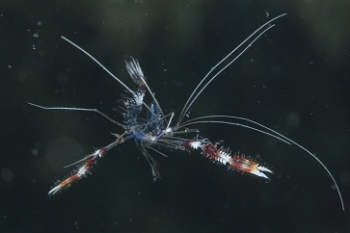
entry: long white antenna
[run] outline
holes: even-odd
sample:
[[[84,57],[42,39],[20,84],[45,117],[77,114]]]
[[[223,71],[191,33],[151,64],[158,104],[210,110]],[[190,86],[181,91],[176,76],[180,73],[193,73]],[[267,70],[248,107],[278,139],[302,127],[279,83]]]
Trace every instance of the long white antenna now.
[[[61,38],[78,49],[84,53],[100,66],[102,68],[110,75],[122,85],[132,94],[135,95],[135,92],[130,89],[129,87],[113,74],[103,65],[95,58],[83,49],[76,44],[70,40],[63,36],[61,36]]]
[[[248,49],[260,36],[272,27],[275,25],[270,26],[257,36],[253,41],[249,43],[243,51],[239,54],[227,65],[214,75],[214,76],[199,92],[195,97],[196,98],[192,99],[198,89],[201,85],[215,69],[225,61],[235,52],[241,47],[251,38],[264,28],[265,26],[270,24],[272,22],[282,17],[287,15],[287,13],[284,13],[270,20],[261,26],[244,40],[244,41],[235,48],[227,55],[212,68],[205,76],[196,87],[188,99],[183,108],[179,116],[179,118],[177,122],[177,126],[179,126],[183,118],[186,114],[193,103],[210,82],[224,70],[230,65]],[[189,104],[190,100],[192,102]]]

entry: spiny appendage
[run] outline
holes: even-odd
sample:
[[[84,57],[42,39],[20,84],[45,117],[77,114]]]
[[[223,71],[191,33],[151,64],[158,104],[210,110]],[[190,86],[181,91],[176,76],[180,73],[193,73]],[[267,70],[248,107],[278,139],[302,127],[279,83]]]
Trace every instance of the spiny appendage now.
[[[125,61],[126,67],[127,70],[130,76],[134,82],[140,86],[140,85],[144,85],[143,79],[144,81],[144,75],[142,70],[139,64],[138,60],[136,60],[132,56],[130,61]]]
[[[92,154],[87,156],[81,166],[70,176],[63,181],[62,181],[48,192],[49,195],[53,195],[64,188],[64,187],[68,187],[71,183],[87,175],[92,166],[93,163],[95,162],[96,158],[101,157],[107,152],[106,148],[102,148],[97,150]]]
[[[132,79],[138,86],[138,87],[137,91],[133,94],[132,98],[126,98],[124,102],[125,110],[126,110],[123,114],[125,119],[126,119],[127,124],[134,124],[137,120],[137,118],[140,113],[142,109],[143,101],[146,91],[146,85],[144,81],[144,76],[141,68],[137,60],[132,59],[131,57],[131,61],[125,61],[126,65],[126,68],[129,74]]]
[[[137,121],[136,120],[136,119],[142,110],[142,106],[144,95],[144,94],[142,91],[138,90],[133,96],[132,98],[126,98],[124,102],[125,110],[126,110],[123,114],[124,117],[127,123],[131,124]]]
[[[269,179],[265,173],[273,173],[270,169],[260,165],[256,162],[237,154],[231,157],[231,151],[222,147],[218,149],[218,144],[213,145],[209,140],[205,139],[201,139],[199,140],[189,140],[185,142],[183,146],[194,149],[200,149],[205,156],[213,161],[227,166],[232,169],[248,173],[264,178]]]

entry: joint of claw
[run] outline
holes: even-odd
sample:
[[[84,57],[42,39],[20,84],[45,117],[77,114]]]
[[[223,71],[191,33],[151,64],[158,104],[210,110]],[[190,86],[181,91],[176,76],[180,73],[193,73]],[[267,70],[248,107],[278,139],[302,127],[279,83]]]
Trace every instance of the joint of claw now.
[[[123,143],[124,141],[123,135],[117,134],[118,133],[113,133],[111,134],[117,138],[117,140],[120,140],[120,143]]]

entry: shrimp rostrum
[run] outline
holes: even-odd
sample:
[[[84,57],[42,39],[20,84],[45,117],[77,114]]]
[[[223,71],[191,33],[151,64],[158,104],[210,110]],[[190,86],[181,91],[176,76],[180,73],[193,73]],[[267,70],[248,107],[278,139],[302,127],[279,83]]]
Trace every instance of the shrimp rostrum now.
[[[175,124],[174,121],[175,113],[164,114],[158,102],[146,81],[142,70],[137,60],[131,57],[129,61],[125,61],[126,69],[138,89],[134,91],[104,67],[100,62],[87,52],[77,45],[68,39],[62,36],[62,39],[66,41],[84,53],[94,61],[124,87],[130,95],[121,100],[124,121],[121,123],[114,120],[99,110],[86,108],[52,107],[46,107],[30,103],[30,105],[47,110],[62,110],[96,112],[124,130],[121,134],[114,134],[117,140],[95,151],[81,160],[68,166],[77,164],[78,168],[68,177],[62,181],[60,181],[49,191],[49,195],[55,194],[75,181],[86,176],[97,159],[104,156],[109,150],[131,139],[135,141],[137,147],[144,156],[149,164],[151,168],[153,179],[156,180],[160,178],[160,174],[157,168],[157,162],[150,153],[156,153],[168,157],[161,149],[170,148],[174,150],[191,151],[197,150],[207,158],[232,170],[236,170],[244,173],[248,173],[266,180],[273,173],[270,169],[260,164],[255,161],[237,153],[233,153],[229,149],[212,142],[207,138],[200,135],[198,130],[190,127],[194,125],[205,124],[221,124],[242,127],[267,135],[287,144],[296,146],[315,159],[325,170],[331,178],[338,193],[342,208],[344,210],[344,203],[338,186],[333,176],[325,165],[313,154],[301,145],[281,134],[255,121],[242,117],[227,115],[212,115],[202,116],[183,121],[193,104],[209,84],[221,73],[241,56],[245,51],[251,47],[253,43],[274,26],[272,22],[286,15],[282,14],[265,23],[249,36],[211,69],[199,83],[191,94],[184,106]],[[145,103],[144,98],[146,94],[150,95],[152,99],[152,103]]]

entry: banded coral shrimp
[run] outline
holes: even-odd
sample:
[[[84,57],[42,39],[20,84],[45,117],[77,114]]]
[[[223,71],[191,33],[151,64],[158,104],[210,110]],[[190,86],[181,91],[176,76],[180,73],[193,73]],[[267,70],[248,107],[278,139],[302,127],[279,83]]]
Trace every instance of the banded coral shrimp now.
[[[257,176],[263,179],[269,179],[268,174],[273,174],[270,169],[256,162],[238,154],[233,153],[228,149],[218,145],[220,143],[212,143],[208,138],[202,137],[197,129],[193,128],[187,128],[193,125],[208,124],[220,124],[243,127],[269,136],[287,144],[296,146],[315,159],[326,171],[331,178],[336,189],[343,209],[345,208],[342,196],[336,180],[325,165],[312,153],[307,149],[296,142],[272,129],[257,122],[243,117],[227,115],[212,115],[202,116],[183,121],[190,109],[197,99],[214,79],[225,70],[253,45],[257,40],[275,25],[271,23],[287,14],[282,14],[265,23],[256,30],[212,68],[198,84],[193,91],[186,102],[174,126],[171,126],[175,116],[174,111],[168,114],[164,114],[158,102],[146,81],[142,70],[137,60],[131,57],[130,61],[125,61],[127,70],[131,78],[138,87],[135,92],[113,74],[95,58],[86,51],[65,37],[61,38],[81,51],[89,57],[117,81],[130,93],[132,97],[125,97],[122,101],[122,107],[124,119],[123,123],[117,122],[102,112],[97,109],[85,108],[55,107],[47,107],[31,103],[27,104],[46,110],[58,110],[79,111],[96,112],[118,126],[124,129],[124,132],[120,134],[115,134],[116,140],[108,145],[97,150],[80,160],[68,166],[79,164],[78,168],[72,175],[60,182],[48,192],[49,195],[54,195],[65,187],[67,187],[73,182],[87,175],[90,171],[93,163],[99,158],[104,156],[109,150],[130,139],[134,139],[137,147],[145,157],[151,168],[153,179],[156,180],[160,178],[160,174],[157,168],[157,162],[148,151],[152,151],[166,157],[168,156],[157,148],[170,148],[176,150],[198,150],[207,158],[230,169],[239,171]],[[147,91],[153,100],[149,105],[145,103],[144,98]],[[146,118],[140,115],[143,107],[146,108]],[[235,52],[237,55],[231,58]],[[189,139],[186,135],[192,135]]]

